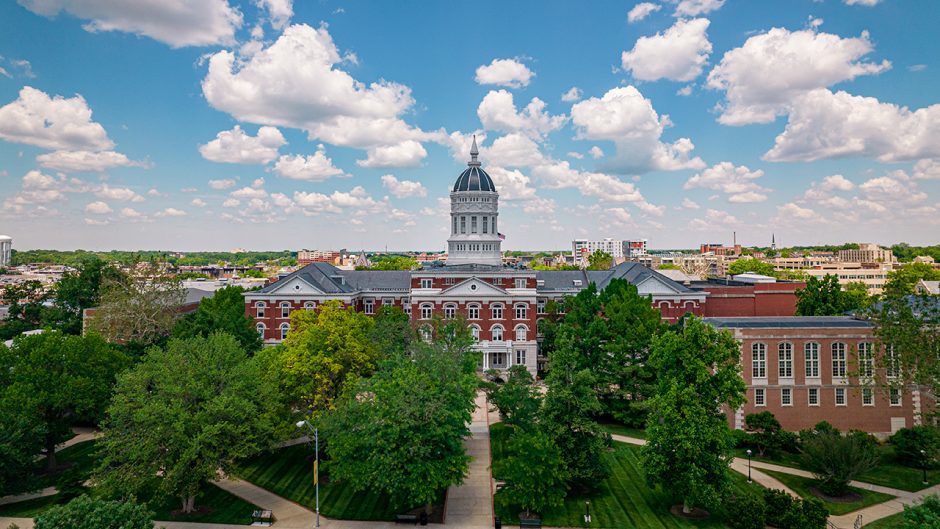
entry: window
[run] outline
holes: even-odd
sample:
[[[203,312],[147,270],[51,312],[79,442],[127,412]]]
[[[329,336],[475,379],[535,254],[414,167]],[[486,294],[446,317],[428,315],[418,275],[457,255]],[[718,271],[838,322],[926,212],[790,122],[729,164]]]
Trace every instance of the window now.
[[[256,331],[263,339],[266,328],[264,324],[259,322],[256,326]]]
[[[791,343],[783,342],[778,345],[778,376],[782,378],[793,378],[793,347]]]
[[[429,304],[423,304],[420,308],[420,319],[425,320],[431,319],[433,307]]]
[[[403,301],[403,310],[408,317],[410,318],[412,310],[411,309],[411,305],[406,302]]]
[[[515,319],[519,320],[523,320],[527,318],[527,304],[516,304],[515,307]]]
[[[454,217],[453,218],[453,233],[456,234],[458,229],[458,220],[456,216]]]
[[[832,354],[832,366],[833,372],[832,376],[842,378],[846,377],[846,343],[837,342],[832,344],[831,348]]]
[[[375,308],[374,300],[372,299],[368,299],[364,300],[364,313],[367,314],[374,314],[375,312],[374,308]]]
[[[835,402],[836,406],[846,406],[846,392],[845,388],[835,388]]]
[[[465,235],[466,231],[466,217],[461,215],[460,220],[460,233]]]
[[[537,314],[546,314],[546,302],[544,299],[541,299],[537,300]]]
[[[474,341],[479,341],[480,337],[480,329],[478,326],[474,325],[470,325],[469,327],[470,333]]]
[[[515,288],[519,289],[526,288],[526,279],[524,278],[516,278],[515,281]]]
[[[792,406],[792,388],[781,388],[781,406]]]
[[[808,406],[819,406],[819,388],[808,388]]]
[[[862,389],[862,400],[863,406],[874,406],[874,397],[872,388],[867,387]]]
[[[444,310],[444,317],[447,319],[454,319],[456,316],[456,305],[445,305]]]
[[[454,285],[456,282],[456,278],[454,277],[446,277],[444,281],[446,285]]]
[[[814,342],[805,343],[804,349],[805,361],[805,376],[808,378],[817,378],[820,376],[819,371],[819,344]]]
[[[900,374],[900,367],[896,351],[893,345],[887,345],[885,354],[886,362],[886,376],[889,378],[897,378]]]
[[[516,365],[526,365],[526,351],[523,349],[517,349],[515,352],[516,355],[515,362]]]
[[[752,378],[766,378],[766,345],[762,343],[754,343],[752,346]]]
[[[477,217],[472,215],[471,220],[471,233],[477,233]]]
[[[424,289],[428,289],[432,288],[432,279],[430,278],[422,278],[420,281],[420,288]]]
[[[503,328],[497,325],[491,328],[491,336],[493,341],[503,341]]]
[[[289,302],[283,302],[280,304],[281,314],[281,318],[289,318],[291,309],[290,304]]]
[[[479,305],[469,305],[467,311],[468,309],[468,318],[473,320],[480,319],[480,309]]]
[[[765,406],[765,388],[754,388],[754,406]]]
[[[899,388],[890,388],[889,393],[889,401],[891,406],[901,406],[901,394]]]
[[[280,339],[284,341],[287,337],[290,328],[289,324],[285,323],[284,323],[280,325]]]
[[[524,325],[520,325],[515,328],[515,340],[521,342],[527,340],[527,329]]]
[[[874,360],[872,352],[872,344],[867,342],[858,343],[859,371],[860,376],[871,378],[874,374]]]
[[[256,317],[261,318],[265,317],[265,306],[266,306],[264,302],[257,302],[256,305]]]
[[[488,231],[488,217],[484,216],[483,218],[482,216],[482,233],[487,235]]]
[[[492,319],[498,320],[503,318],[503,306],[500,304],[494,304],[491,308]]]
[[[419,333],[420,337],[426,342],[430,342],[432,338],[432,332],[430,327],[426,325],[420,326]]]
[[[309,301],[304,303],[304,310],[313,310],[316,308],[316,304],[313,302],[309,302]]]

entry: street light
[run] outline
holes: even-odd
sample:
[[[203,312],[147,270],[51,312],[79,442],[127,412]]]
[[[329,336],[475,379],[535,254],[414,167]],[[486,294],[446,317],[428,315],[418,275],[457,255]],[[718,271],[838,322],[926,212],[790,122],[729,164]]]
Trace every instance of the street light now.
[[[927,462],[926,451],[922,449],[920,452],[922,456],[923,483],[925,485],[929,484],[928,483],[926,469],[927,471]]]
[[[746,452],[748,459],[748,478],[747,483],[752,483],[751,472],[751,459],[752,453],[751,449],[747,449]]]
[[[318,428],[313,427],[307,420],[301,420],[295,424],[298,428],[302,428],[305,426],[313,432],[315,441],[315,460],[313,474],[314,472],[314,480],[316,500],[316,523],[315,527],[320,528],[319,503],[319,492],[318,467],[319,461]]]
[[[585,523],[590,523],[591,521],[590,506],[590,502],[586,500],[585,505],[585,513],[584,517]]]

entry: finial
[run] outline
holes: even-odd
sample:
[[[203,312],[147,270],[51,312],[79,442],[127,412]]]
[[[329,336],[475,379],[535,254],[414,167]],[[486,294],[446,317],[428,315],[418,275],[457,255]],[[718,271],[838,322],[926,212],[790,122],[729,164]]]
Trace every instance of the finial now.
[[[471,157],[470,165],[480,165],[478,158],[479,152],[478,147],[476,141],[476,137],[474,134],[473,137],[470,153]]]

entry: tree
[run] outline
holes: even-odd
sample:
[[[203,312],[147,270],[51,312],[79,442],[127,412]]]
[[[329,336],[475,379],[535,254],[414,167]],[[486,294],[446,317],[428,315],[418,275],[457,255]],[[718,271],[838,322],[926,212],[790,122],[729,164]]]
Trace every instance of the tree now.
[[[560,450],[570,485],[585,489],[593,488],[609,475],[610,470],[603,456],[606,449],[606,435],[592,418],[602,410],[594,388],[596,381],[589,369],[579,369],[577,358],[570,333],[559,337],[556,349],[550,358],[550,371],[546,379],[547,391],[545,395],[540,416],[540,427]]]
[[[504,504],[521,507],[529,517],[531,511],[539,512],[562,505],[567,489],[564,463],[558,448],[545,433],[537,430],[523,431],[514,428],[507,446],[507,456],[494,465],[493,472],[505,481],[505,486],[496,494],[496,500]]]
[[[847,309],[847,300],[836,276],[831,274],[826,274],[822,279],[814,276],[809,278],[804,289],[797,289],[795,293],[797,298],[797,315],[804,316],[842,315]]]
[[[66,504],[54,506],[39,515],[35,521],[34,529],[153,529],[153,513],[143,505],[130,502],[107,501],[94,499],[87,496],[80,496]]]
[[[614,264],[613,256],[610,254],[601,250],[597,250],[588,256],[588,270],[609,270]]]
[[[814,473],[821,491],[830,496],[842,496],[848,493],[849,482],[861,474],[875,467],[879,463],[875,447],[865,436],[851,434],[843,436],[838,430],[817,432],[802,438],[801,447],[802,454],[801,459],[805,468]]]
[[[754,413],[748,414],[745,418],[745,423],[748,430],[756,432],[753,436],[756,445],[760,456],[763,457],[765,452],[769,449],[773,450],[779,447],[780,433],[782,429],[780,423],[770,411],[764,411],[759,413]]]
[[[45,424],[27,410],[14,408],[10,409],[10,403],[0,401],[0,497],[30,491],[36,488],[35,470],[36,466],[35,459],[44,446],[45,434]]]
[[[724,410],[736,410],[744,401],[745,384],[740,375],[738,344],[730,332],[717,330],[696,317],[689,316],[679,331],[670,331],[653,338],[649,362],[658,375],[658,392],[650,401],[651,413],[647,422],[647,444],[643,450],[643,464],[649,485],[660,485],[683,499],[684,513],[694,506],[713,507],[730,487],[729,466],[733,458],[732,440]]]
[[[270,446],[276,410],[270,382],[254,361],[250,360],[235,338],[222,332],[207,336],[170,340],[165,348],[152,347],[139,364],[119,377],[104,429],[104,436],[99,442],[102,459],[97,478],[104,490],[118,497],[128,497],[155,489],[158,497],[180,497],[183,512],[193,512],[197,496],[206,483],[218,479],[218,471],[228,472],[236,460],[250,456]]]
[[[51,294],[40,281],[30,280],[25,282],[4,286],[0,297],[2,301],[9,305],[7,318],[0,323],[0,339],[7,340],[33,329],[42,328],[49,310],[46,304]]]
[[[916,283],[921,279],[931,281],[940,280],[940,270],[933,269],[930,264],[924,263],[911,263],[902,266],[888,273],[888,279],[884,289],[886,296],[901,296],[913,294]]]
[[[910,428],[902,428],[890,437],[890,441],[893,446],[897,459],[907,466],[918,468],[935,466],[940,454],[940,430],[931,425],[923,425]]]
[[[932,494],[923,498],[921,502],[915,505],[904,505],[903,516],[903,522],[899,529],[940,529],[940,499],[936,494]]]
[[[726,513],[727,523],[733,529],[765,529],[766,524],[765,520],[767,507],[762,496],[757,495],[753,492],[748,491],[731,497],[724,504]]]
[[[320,414],[333,408],[334,402],[347,388],[355,385],[359,377],[371,374],[380,358],[381,352],[372,337],[374,323],[371,317],[357,312],[352,308],[344,308],[337,302],[327,302],[320,307],[319,311],[294,311],[291,316],[291,330],[281,347],[264,350],[260,353],[269,368],[277,371],[281,390],[291,406],[314,419]]]
[[[390,255],[386,256],[377,256],[373,258],[372,265],[368,267],[360,267],[356,269],[379,270],[412,270],[417,268],[418,264],[415,259],[410,257],[397,255]]]
[[[360,379],[348,387],[334,410],[323,415],[320,424],[322,437],[330,440],[326,448],[329,457],[328,470],[332,480],[348,481],[356,490],[375,490],[387,495],[397,504],[407,508],[423,505],[429,508],[444,488],[462,481],[467,472],[470,459],[463,448],[463,438],[469,434],[467,426],[472,414],[478,381],[475,373],[476,357],[468,352],[473,343],[463,324],[451,322],[443,324],[432,343],[416,342],[409,355],[388,358],[372,377]]]
[[[84,309],[95,307],[99,303],[102,284],[111,281],[121,281],[125,280],[125,274],[99,257],[93,255],[84,258],[78,265],[75,272],[66,273],[56,285],[54,292],[54,314],[47,317],[47,321],[54,320],[53,327],[69,334],[82,334],[82,313]]]
[[[179,319],[174,327],[172,336],[183,339],[194,336],[207,336],[216,332],[224,332],[232,335],[247,352],[254,353],[262,347],[262,340],[255,328],[254,321],[245,314],[244,289],[239,286],[227,286],[216,291],[212,297],[201,300],[199,307],[195,312]]]
[[[745,273],[753,273],[767,276],[776,277],[773,265],[761,260],[753,258],[739,259],[730,264],[726,272],[731,276]]]
[[[156,269],[142,269],[135,275],[117,278],[109,278],[103,282],[99,304],[88,322],[88,329],[100,334],[110,342],[132,346],[147,346],[160,343],[169,336],[179,316],[178,310],[185,302],[186,292],[177,279],[160,274]]]
[[[408,316],[400,307],[382,305],[374,319],[374,324],[370,332],[370,339],[382,354],[389,356],[406,354],[415,338],[415,333]]]
[[[99,421],[111,395],[115,376],[127,366],[127,358],[98,336],[69,336],[57,331],[50,331],[41,334],[22,336],[15,339],[11,349],[0,349],[0,410],[14,410],[41,426],[48,470],[56,470],[55,446],[64,441],[74,423],[81,421]]]
[[[507,381],[501,384],[491,383],[487,386],[488,400],[499,412],[503,422],[516,427],[526,429],[532,429],[535,425],[541,403],[540,394],[534,384],[534,379],[524,365],[514,365],[509,368]]]

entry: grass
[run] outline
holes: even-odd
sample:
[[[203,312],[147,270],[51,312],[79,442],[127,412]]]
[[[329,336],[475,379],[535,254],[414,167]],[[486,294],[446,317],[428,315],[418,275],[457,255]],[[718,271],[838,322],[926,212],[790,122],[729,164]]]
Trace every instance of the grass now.
[[[150,505],[155,512],[154,520],[165,521],[177,521],[230,524],[249,525],[251,521],[251,515],[258,507],[238,497],[233,495],[218,487],[210,484],[204,487],[203,493],[197,498],[196,506],[209,506],[212,511],[204,514],[175,516],[171,512],[181,508],[181,502],[176,498],[169,498],[160,504]]]
[[[865,507],[887,501],[894,498],[894,496],[877,492],[850,487],[850,491],[862,496],[859,500],[851,502],[831,502],[823,498],[819,498],[832,515],[840,515],[852,512]],[[759,470],[777,479],[802,497],[817,497],[811,492],[810,488],[815,486],[817,480],[778,472],[761,469]]]
[[[0,517],[19,517],[32,518],[47,510],[61,501],[58,495],[53,495],[10,504],[0,505]]]
[[[264,453],[241,465],[236,472],[239,477],[294,502],[312,509],[315,504],[315,495],[312,477],[312,463],[306,459],[313,453],[309,446],[297,445]],[[325,517],[339,519],[389,521],[397,514],[408,512],[417,506],[392,505],[388,497],[376,491],[354,491],[353,487],[347,483],[327,481],[321,465],[320,486],[320,511]],[[436,503],[443,505],[445,491],[441,491],[440,500]]]
[[[903,521],[904,512],[902,512],[871,522],[864,525],[865,529],[895,529],[900,526]]]
[[[74,472],[78,475],[86,478],[90,476],[98,462],[96,455],[97,443],[95,440],[88,440],[71,446],[56,452],[56,461],[58,465],[63,465],[71,462],[71,467],[64,470],[70,473]],[[42,488],[55,485],[62,472],[58,472],[53,474],[43,474],[39,480],[39,487]],[[39,462],[39,469],[45,469],[46,459],[44,456]]]
[[[569,495],[562,507],[541,513],[543,525],[561,527],[588,527],[583,520],[585,501],[590,501],[592,520],[591,527],[634,529],[643,528],[669,529],[700,528],[726,528],[725,523],[717,513],[707,520],[693,521],[676,517],[669,512],[670,507],[679,501],[660,489],[650,489],[646,484],[640,460],[640,447],[623,443],[614,443],[614,450],[604,455],[613,470],[611,476],[599,485],[595,492],[585,495]],[[492,452],[494,460],[502,457],[505,442],[509,431],[505,425],[495,424],[490,427]],[[520,509],[507,507],[497,502],[495,511],[507,525],[517,523]],[[756,484],[748,485],[744,476],[733,473],[735,491],[760,490],[760,486]]]
[[[878,452],[880,463],[872,470],[860,475],[856,480],[859,481],[910,492],[915,492],[936,484],[940,483],[940,470],[927,470],[928,484],[923,484],[923,470],[903,465],[898,462],[894,452],[894,448],[889,444],[878,446]],[[799,454],[785,452],[779,452],[772,457],[756,457],[756,451],[752,457],[754,461],[762,461],[799,469],[803,469]],[[739,448],[736,455],[742,458],[746,458],[745,450]]]
[[[642,439],[646,439],[646,434],[645,429],[632,428],[616,423],[601,423],[600,426],[609,433]]]

